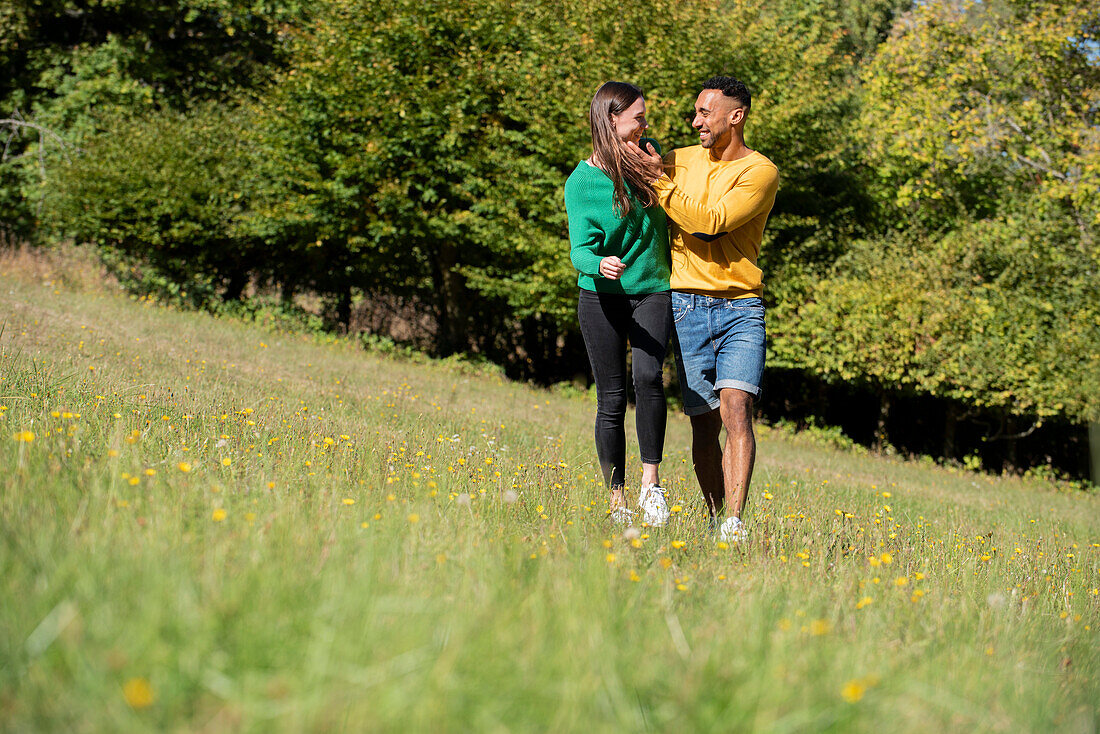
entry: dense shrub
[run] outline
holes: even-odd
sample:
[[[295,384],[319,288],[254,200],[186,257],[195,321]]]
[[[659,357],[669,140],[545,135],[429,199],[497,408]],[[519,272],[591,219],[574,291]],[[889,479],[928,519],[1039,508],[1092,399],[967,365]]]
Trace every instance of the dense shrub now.
[[[202,302],[218,295],[231,300],[239,297],[253,274],[264,269],[265,255],[258,240],[239,235],[238,223],[244,211],[252,157],[237,111],[203,103],[184,114],[168,111],[104,121],[102,131],[86,138],[82,154],[56,166],[48,193],[49,210],[58,231],[79,241],[98,244],[122,281],[146,290]]]

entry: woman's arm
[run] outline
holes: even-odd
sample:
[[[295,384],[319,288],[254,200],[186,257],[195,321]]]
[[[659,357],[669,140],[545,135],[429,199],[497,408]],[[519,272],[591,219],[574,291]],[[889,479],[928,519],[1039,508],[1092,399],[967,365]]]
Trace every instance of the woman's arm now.
[[[571,180],[565,187],[565,199],[568,222],[568,229],[571,248],[570,257],[574,266],[580,273],[593,277],[598,276],[603,257],[596,253],[604,243],[605,234],[593,215],[597,208],[585,185],[574,185]]]

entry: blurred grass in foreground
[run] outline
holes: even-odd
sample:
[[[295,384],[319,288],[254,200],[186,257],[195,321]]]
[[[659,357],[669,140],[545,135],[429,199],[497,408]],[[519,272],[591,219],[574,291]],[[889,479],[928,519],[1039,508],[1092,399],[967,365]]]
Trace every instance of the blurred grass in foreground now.
[[[687,421],[671,417],[663,475],[676,511],[670,527],[629,537],[608,522],[591,446],[592,405],[586,398],[533,389],[460,364],[419,364],[369,355],[343,342],[278,332],[120,297],[34,283],[0,274],[0,530],[0,728],[11,731],[660,730],[878,731],[889,730],[1093,731],[1097,723],[1100,527],[1096,495],[834,450],[763,427],[749,514],[751,540],[745,548],[722,547],[707,535],[689,462]]]

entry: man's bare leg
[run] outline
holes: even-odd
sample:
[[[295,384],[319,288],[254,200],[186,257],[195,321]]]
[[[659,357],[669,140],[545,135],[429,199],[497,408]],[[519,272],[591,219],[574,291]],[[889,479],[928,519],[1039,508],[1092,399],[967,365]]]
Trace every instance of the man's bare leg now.
[[[705,503],[712,517],[716,517],[721,512],[724,502],[725,494],[723,472],[723,452],[719,440],[722,423],[720,410],[716,409],[707,413],[691,417],[692,433],[692,455],[695,473],[701,489]]]
[[[748,491],[754,466],[756,446],[752,422],[753,396],[738,389],[727,388],[720,391],[720,408],[691,418],[693,433],[692,453],[695,471],[705,502],[712,517],[717,517],[728,504],[731,515],[740,518],[746,504]],[[727,429],[724,450],[719,440],[722,425]]]
[[[722,456],[722,470],[724,481],[724,497],[730,515],[740,518],[746,504],[755,460],[756,446],[752,422],[753,412],[753,395],[733,387],[720,390],[720,407],[721,421],[726,429],[725,447]]]

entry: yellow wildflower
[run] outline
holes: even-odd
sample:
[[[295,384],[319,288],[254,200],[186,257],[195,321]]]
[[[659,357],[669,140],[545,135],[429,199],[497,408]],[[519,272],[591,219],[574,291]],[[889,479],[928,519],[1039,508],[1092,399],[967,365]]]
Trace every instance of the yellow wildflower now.
[[[126,701],[133,709],[141,709],[149,707],[154,702],[155,698],[152,687],[148,680],[144,678],[132,678],[123,685],[123,694]]]
[[[844,700],[850,703],[855,703],[862,699],[866,691],[866,687],[861,680],[851,680],[845,684],[841,691],[841,695]]]

